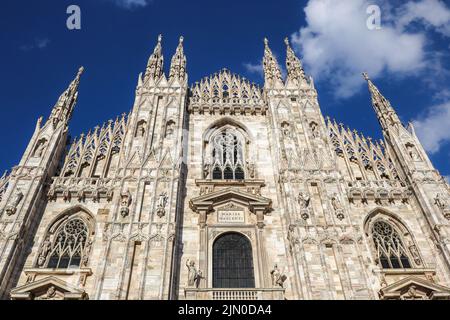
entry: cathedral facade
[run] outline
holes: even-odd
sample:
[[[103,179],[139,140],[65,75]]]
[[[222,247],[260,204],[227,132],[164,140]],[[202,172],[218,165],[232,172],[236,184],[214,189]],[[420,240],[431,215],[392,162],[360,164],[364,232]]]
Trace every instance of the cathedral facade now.
[[[373,105],[382,129],[384,141],[374,141],[322,115],[312,78],[307,75],[286,39],[286,78],[282,77],[279,65],[266,39],[263,62],[265,81],[263,88],[225,69],[189,85],[182,37],[171,61],[168,77],[164,72],[161,36],[144,71],[138,78],[132,110],[68,142],[69,119],[75,110],[82,69],[59,99],[47,120],[38,119],[34,133],[19,164],[0,179],[0,295],[2,299],[215,299],[258,300],[263,299],[450,299],[450,187],[431,163],[411,124],[404,126],[391,105],[365,73]]]

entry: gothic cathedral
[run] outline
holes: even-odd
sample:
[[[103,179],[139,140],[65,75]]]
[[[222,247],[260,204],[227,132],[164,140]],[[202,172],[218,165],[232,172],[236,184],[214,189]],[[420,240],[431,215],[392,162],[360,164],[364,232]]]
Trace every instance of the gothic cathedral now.
[[[138,78],[134,104],[132,110],[68,142],[69,121],[76,105],[83,68],[58,100],[47,120],[38,119],[33,135],[19,164],[0,179],[0,295],[2,299],[26,300],[61,299],[235,299],[242,300],[277,299],[450,299],[450,187],[431,163],[411,124],[404,126],[390,103],[365,73],[375,112],[383,131],[384,141],[374,141],[322,115],[312,77],[308,77],[286,38],[286,80],[266,40],[263,61],[265,81],[263,88],[225,69],[189,85],[182,37],[171,61],[169,76],[164,74],[161,35],[144,71]]]

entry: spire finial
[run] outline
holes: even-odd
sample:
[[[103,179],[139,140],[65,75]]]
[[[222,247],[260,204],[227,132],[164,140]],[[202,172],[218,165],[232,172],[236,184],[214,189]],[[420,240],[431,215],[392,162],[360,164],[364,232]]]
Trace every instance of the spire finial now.
[[[152,78],[156,80],[160,78],[162,76],[163,72],[163,63],[164,61],[162,53],[162,47],[161,43],[162,39],[162,35],[160,33],[158,36],[158,41],[154,49],[152,54],[149,59],[144,77],[144,82],[146,83],[149,78]]]
[[[84,71],[84,67],[80,67],[75,78],[72,81],[69,86],[60,96],[57,102],[53,108],[50,118],[55,126],[62,121],[67,124],[67,123],[71,116],[74,107],[77,101],[78,93],[78,89],[80,81],[81,76]]]
[[[169,79],[178,78],[181,80],[184,80],[186,76],[186,57],[184,54],[183,45],[184,37],[180,36],[178,45],[175,53],[172,58],[171,63],[169,75]]]
[[[82,66],[81,66],[78,71],[77,77],[80,77],[84,72],[85,68]]]
[[[370,80],[369,76],[367,72],[363,72],[362,74],[365,80],[368,81]]]
[[[290,45],[288,36],[284,40],[284,41],[286,45],[286,68],[288,75],[288,79],[292,80],[299,83],[302,82],[306,82],[306,77],[302,64],[300,60],[295,54],[293,50]]]
[[[363,75],[368,84],[369,91],[371,95],[372,100],[372,104],[378,119],[384,131],[389,127],[396,125],[401,125],[401,122],[398,116],[388,100],[384,97],[374,83],[370,79],[366,71]]]
[[[267,38],[264,38],[265,49],[264,51],[263,66],[266,84],[272,84],[274,80],[281,80],[282,82],[282,77],[280,69],[278,65],[278,63],[271,50],[268,44],[269,42]]]

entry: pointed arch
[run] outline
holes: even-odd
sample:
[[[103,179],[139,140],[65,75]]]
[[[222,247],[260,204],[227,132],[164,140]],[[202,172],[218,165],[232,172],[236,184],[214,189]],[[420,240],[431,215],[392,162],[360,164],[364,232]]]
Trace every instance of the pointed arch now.
[[[245,125],[229,117],[225,117],[215,121],[207,127],[203,135],[203,156],[204,178],[235,180],[243,180],[247,176],[253,175],[247,173],[248,168],[248,155],[253,154],[250,149],[253,140],[249,130]]]
[[[385,269],[408,269],[422,266],[423,262],[414,238],[407,225],[399,216],[383,208],[378,207],[372,210],[364,219],[364,230],[366,235],[369,239],[370,247],[375,260],[378,265]]]
[[[95,218],[92,212],[84,206],[80,204],[78,204],[64,210],[50,222],[47,228],[46,232],[53,232],[56,225],[56,227],[66,220],[72,216],[76,215],[80,215],[85,220],[89,227],[92,233],[92,235],[95,234]]]
[[[38,255],[36,263],[38,267],[54,268],[58,269],[75,268],[83,267],[87,266],[94,236],[95,230],[95,219],[92,213],[87,209],[81,205],[77,205],[65,210],[51,221],[48,226]]]
[[[216,131],[227,126],[236,128],[246,139],[246,142],[253,141],[254,141],[252,134],[251,136],[251,131],[242,123],[230,117],[223,117],[219,119],[210,124],[205,130],[203,136],[203,141],[207,143],[210,139],[212,134]]]

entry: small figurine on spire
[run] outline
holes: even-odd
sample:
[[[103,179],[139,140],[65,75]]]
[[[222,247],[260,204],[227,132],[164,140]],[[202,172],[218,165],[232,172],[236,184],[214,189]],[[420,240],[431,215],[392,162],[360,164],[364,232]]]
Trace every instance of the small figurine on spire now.
[[[269,43],[267,38],[264,38],[265,49],[263,61],[263,66],[266,83],[271,83],[276,80],[282,80],[282,76],[281,73],[278,63],[271,50],[269,47],[268,43]]]
[[[362,74],[365,80],[368,81],[370,80],[369,76],[367,72],[363,72]]]
[[[163,65],[164,59],[162,53],[162,47],[161,43],[162,41],[162,37],[161,33],[158,37],[158,41],[151,56],[150,57],[147,66],[144,78],[144,82],[145,82],[150,78],[152,78],[156,80],[160,78],[162,76],[163,72]]]
[[[173,57],[172,56],[170,71],[169,75],[169,79],[177,78],[181,80],[184,80],[186,75],[186,56],[184,55],[183,44],[184,39],[182,35],[179,39],[179,43],[175,53]]]

